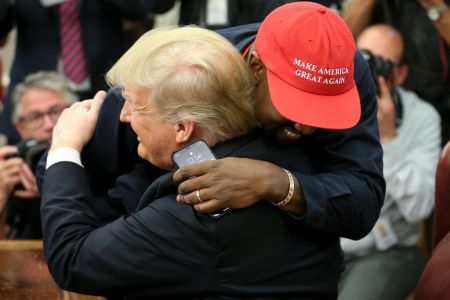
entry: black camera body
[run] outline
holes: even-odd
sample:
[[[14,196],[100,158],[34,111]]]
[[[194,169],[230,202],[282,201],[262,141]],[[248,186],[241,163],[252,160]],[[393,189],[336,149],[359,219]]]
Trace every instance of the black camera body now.
[[[374,79],[377,91],[377,95],[380,95],[380,92],[377,79],[380,75],[388,81],[392,78],[392,73],[394,64],[391,61],[383,59],[382,57],[375,55],[370,51],[366,49],[359,49],[364,58],[368,63],[370,68],[373,79]]]
[[[394,65],[391,61],[383,59],[382,57],[375,55],[370,51],[366,49],[359,49],[364,58],[368,63],[370,68],[372,77],[375,83],[377,96],[380,96],[380,89],[378,83],[378,77],[381,76],[387,81],[391,80],[393,75],[393,69]],[[395,89],[392,93],[392,98],[394,103],[396,115],[396,127],[399,127],[401,125],[403,116],[403,108],[400,95]]]
[[[19,157],[23,159],[27,164],[33,172],[34,172],[40,159],[43,154],[47,149],[49,144],[46,140],[26,139],[28,140],[23,140],[16,145],[17,148],[17,152],[7,157],[9,158],[14,157]]]

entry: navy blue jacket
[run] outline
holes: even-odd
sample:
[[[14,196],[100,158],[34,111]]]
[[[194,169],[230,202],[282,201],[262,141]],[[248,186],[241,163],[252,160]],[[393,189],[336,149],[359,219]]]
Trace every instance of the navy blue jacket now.
[[[361,102],[361,119],[354,128],[345,130],[319,130],[309,137],[302,137],[301,143],[320,174],[310,176],[297,172],[296,176],[299,181],[306,200],[307,211],[306,218],[306,223],[313,227],[327,230],[344,237],[356,239],[361,238],[369,232],[376,221],[384,200],[385,190],[385,182],[383,176],[382,158],[383,154],[379,139],[379,135],[377,119],[377,104],[375,88],[369,67],[361,55],[357,53],[354,60],[355,68],[354,79],[357,86]],[[242,52],[255,38],[259,24],[252,24],[222,30],[218,32],[226,37]]]
[[[166,174],[154,181],[142,198],[136,211],[128,217],[123,217],[103,226],[89,204],[91,196],[85,169],[71,162],[60,162],[50,167],[45,174],[42,198],[42,209],[45,256],[51,273],[58,284],[65,289],[82,293],[121,296],[134,298],[153,299],[170,297],[180,299],[336,299],[338,278],[342,265],[339,248],[339,238],[322,230],[311,229],[300,220],[292,218],[264,200],[248,208],[234,211],[218,219],[197,212],[189,205],[176,202],[176,188],[172,181],[172,173]],[[312,174],[313,170],[306,156],[298,149],[280,148],[257,134],[218,144],[213,150],[218,158],[229,156],[246,157],[270,161],[291,170],[300,171],[305,174]],[[56,178],[66,178],[71,180],[60,180]]]

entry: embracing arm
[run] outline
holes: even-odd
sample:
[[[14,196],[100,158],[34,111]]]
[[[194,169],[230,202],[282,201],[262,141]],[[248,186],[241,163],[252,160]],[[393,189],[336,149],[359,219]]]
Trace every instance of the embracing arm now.
[[[212,212],[226,208],[243,208],[248,207],[254,204],[259,200],[264,199],[272,203],[277,203],[283,200],[289,192],[289,180],[285,171],[277,165],[264,161],[245,158],[227,157],[218,160],[208,161],[186,166],[178,170],[174,175],[175,184],[179,184],[177,200],[186,203],[193,204],[195,209],[200,212]],[[280,206],[280,209],[299,215],[305,214],[305,203],[304,198],[300,190],[297,179],[294,176],[294,194],[292,198],[286,205]],[[197,189],[203,202],[199,203],[196,193]]]
[[[86,168],[93,192],[106,190],[113,187],[118,176],[130,172],[136,163],[140,160],[137,155],[137,139],[136,135],[132,130],[130,124],[120,122],[119,117],[124,101],[119,88],[113,88],[108,91],[100,110],[93,135],[91,139],[83,149],[82,154],[82,161]]]
[[[92,137],[82,151],[82,160],[85,166],[93,194],[105,194],[107,190],[113,187],[118,176],[130,172],[136,163],[140,160],[137,155],[137,139],[129,124],[122,123],[119,119],[120,113],[123,106],[123,100],[120,89],[116,88],[112,88],[108,92],[100,109],[98,117]],[[44,155],[41,159],[36,170],[36,176],[39,188],[41,187],[46,165],[47,155]]]
[[[159,213],[157,209],[147,207],[127,218],[120,218],[104,226],[92,207],[92,195],[85,169],[79,165],[79,156],[73,156],[69,153],[79,153],[90,139],[94,130],[100,108],[103,102],[104,93],[97,93],[93,100],[88,100],[74,104],[63,112],[54,128],[52,144],[49,153],[49,166],[44,176],[41,208],[44,248],[50,271],[59,285],[66,289],[88,294],[103,294],[152,295],[161,296],[169,294],[176,295],[177,290],[174,286],[183,291],[190,291],[198,287],[195,282],[190,281],[185,278],[197,278],[189,273],[201,269],[205,254],[199,247],[197,241],[202,238],[202,234],[192,230],[181,229],[167,232],[172,214],[171,209]],[[161,201],[162,204],[172,203],[187,208],[170,199]],[[65,162],[57,158],[60,154],[64,154]],[[192,248],[192,255],[186,255],[186,250]],[[184,240],[183,247],[179,247],[180,238]],[[179,271],[172,275],[174,269]],[[132,272],[133,279],[129,280]],[[144,262],[146,267],[141,268]]]
[[[151,296],[176,295],[178,290],[191,291],[205,283],[196,282],[199,277],[192,275],[192,269],[196,272],[207,266],[202,266],[204,253],[204,245],[199,245],[198,240],[202,239],[201,234],[184,227],[179,230],[167,230],[170,226],[171,212],[148,207],[126,218],[122,217],[103,227],[89,204],[90,193],[85,171],[81,166],[70,162],[60,162],[50,167],[45,174],[41,208],[45,255],[51,273],[58,285],[65,289],[87,294],[104,295],[140,295]],[[58,178],[71,178],[62,183]],[[180,238],[184,240],[182,248],[179,244]],[[170,200],[164,199],[165,204]],[[176,205],[180,205],[172,201]]]

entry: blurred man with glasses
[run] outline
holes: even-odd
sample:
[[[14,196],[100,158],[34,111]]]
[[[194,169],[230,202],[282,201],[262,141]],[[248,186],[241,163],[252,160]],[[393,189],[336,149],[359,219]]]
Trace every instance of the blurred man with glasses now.
[[[40,196],[36,186],[36,182],[34,174],[34,163],[38,160],[40,155],[51,141],[53,128],[62,111],[72,103],[78,100],[76,95],[68,89],[65,79],[54,72],[39,72],[30,75],[20,84],[16,86],[13,96],[13,104],[12,121],[20,135],[22,140],[17,146],[5,146],[0,148],[0,236],[7,239],[41,239],[41,234],[39,210],[40,204]]]

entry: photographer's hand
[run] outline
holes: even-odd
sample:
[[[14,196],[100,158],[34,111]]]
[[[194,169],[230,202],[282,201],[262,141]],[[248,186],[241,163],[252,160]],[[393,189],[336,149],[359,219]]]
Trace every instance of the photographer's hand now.
[[[21,198],[28,199],[34,199],[39,197],[40,195],[37,187],[36,180],[36,179],[32,172],[30,168],[27,164],[23,163],[20,172],[20,178],[22,185],[24,189],[19,189],[15,191],[14,192],[14,196]]]
[[[388,84],[384,78],[380,76],[377,78],[380,90],[380,95],[378,98],[378,111],[377,115],[380,133],[380,139],[382,145],[389,142],[396,137],[397,133],[396,128],[396,115],[395,106],[392,98],[391,91]]]
[[[24,163],[23,159],[15,157],[7,158],[17,152],[17,147],[13,146],[6,146],[1,148],[0,149],[0,207],[4,206],[3,205],[11,195],[12,192],[15,186],[21,182],[20,177],[20,171]]]
[[[50,151],[57,149],[55,148],[67,147],[72,148],[80,152],[93,135],[100,109],[106,94],[104,91],[99,91],[92,100],[87,100],[73,104],[72,106],[64,110],[53,130],[53,136]]]

